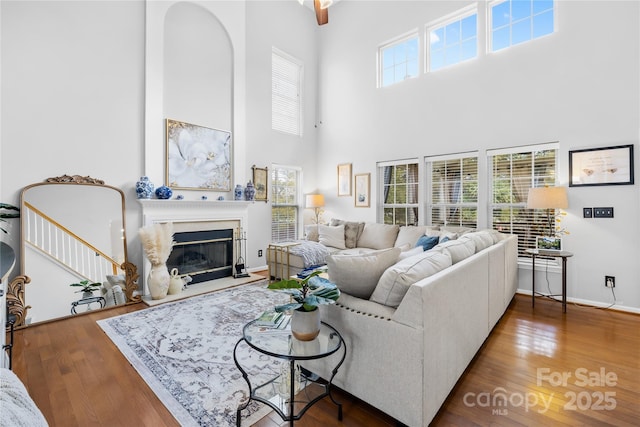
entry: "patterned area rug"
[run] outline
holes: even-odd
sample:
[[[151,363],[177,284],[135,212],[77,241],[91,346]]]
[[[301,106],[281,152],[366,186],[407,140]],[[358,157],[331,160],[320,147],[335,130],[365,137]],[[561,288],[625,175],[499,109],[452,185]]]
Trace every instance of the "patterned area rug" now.
[[[268,281],[264,280],[254,284],[244,285],[98,321],[100,326],[182,426],[236,426],[236,408],[248,399],[248,387],[233,359],[233,348],[242,335],[242,328],[249,321],[257,317],[265,310],[288,301],[287,295],[265,289]],[[281,361],[259,354],[244,343],[239,346],[238,358],[242,366],[249,373],[252,384],[261,383],[279,373]],[[260,403],[252,402],[242,413],[242,426],[251,426],[271,410]]]

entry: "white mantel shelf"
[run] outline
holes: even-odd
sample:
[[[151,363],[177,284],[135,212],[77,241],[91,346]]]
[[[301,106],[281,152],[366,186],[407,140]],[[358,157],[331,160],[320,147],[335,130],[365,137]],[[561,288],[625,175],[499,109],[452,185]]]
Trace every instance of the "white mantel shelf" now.
[[[256,203],[253,201],[219,200],[195,200],[161,199],[136,199],[143,207],[158,208],[156,207],[174,208],[178,207],[191,208],[205,208],[209,207],[214,208],[246,208],[251,204]]]

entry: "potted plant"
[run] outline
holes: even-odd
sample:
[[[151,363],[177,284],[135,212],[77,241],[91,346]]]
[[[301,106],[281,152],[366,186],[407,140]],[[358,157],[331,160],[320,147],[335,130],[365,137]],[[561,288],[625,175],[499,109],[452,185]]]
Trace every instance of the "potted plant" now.
[[[290,295],[292,302],[274,307],[277,312],[292,311],[291,326],[291,331],[295,338],[302,341],[309,341],[316,338],[320,329],[320,312],[318,308],[319,305],[333,304],[340,297],[340,292],[336,285],[323,277],[319,277],[321,271],[316,271],[305,278],[300,280],[295,279],[283,280],[272,283],[268,285],[268,289],[281,291]]]
[[[69,286],[75,287],[79,287],[83,288],[75,292],[83,292],[82,298],[88,298],[93,296],[93,291],[99,289],[102,283],[92,283],[88,280],[83,280],[78,283],[73,283]]]

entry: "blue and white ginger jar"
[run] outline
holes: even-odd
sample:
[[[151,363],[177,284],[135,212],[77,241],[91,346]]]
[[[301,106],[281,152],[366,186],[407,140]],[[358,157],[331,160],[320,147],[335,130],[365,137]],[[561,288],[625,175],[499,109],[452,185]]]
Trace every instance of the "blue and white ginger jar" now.
[[[170,199],[172,195],[172,189],[166,186],[161,186],[156,189],[155,193],[157,198],[160,199]]]
[[[136,182],[136,193],[138,199],[150,199],[154,193],[154,183],[150,182],[148,176],[142,176],[138,182]]]

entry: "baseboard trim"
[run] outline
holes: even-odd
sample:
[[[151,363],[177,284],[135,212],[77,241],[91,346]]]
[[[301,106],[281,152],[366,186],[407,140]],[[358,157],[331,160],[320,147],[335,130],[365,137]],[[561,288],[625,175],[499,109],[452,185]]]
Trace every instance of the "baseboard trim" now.
[[[596,308],[604,308],[616,311],[635,314],[640,314],[640,308],[625,306],[617,304],[611,305],[613,303],[606,303],[595,301],[571,297],[567,297],[567,303],[573,303],[577,304],[590,306]],[[532,293],[531,290],[522,289],[518,289],[516,293],[531,296]]]

